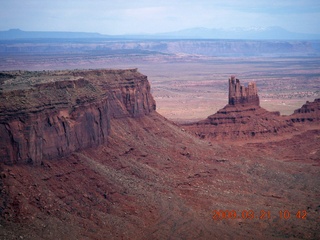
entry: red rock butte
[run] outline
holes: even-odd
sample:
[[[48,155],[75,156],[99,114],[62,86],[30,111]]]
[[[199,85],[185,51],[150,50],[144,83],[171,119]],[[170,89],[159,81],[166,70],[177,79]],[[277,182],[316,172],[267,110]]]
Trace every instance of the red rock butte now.
[[[242,139],[240,140],[246,139],[276,136],[283,133],[298,131],[294,123],[303,122],[315,123],[319,120],[320,106],[318,99],[311,103],[306,103],[301,109],[297,109],[294,114],[287,116],[280,116],[280,112],[277,111],[273,112],[268,111],[260,106],[257,86],[255,82],[250,82],[247,87],[242,86],[239,79],[232,75],[229,79],[229,95],[228,104],[217,112],[209,116],[205,119],[194,123],[190,123],[183,125],[186,129],[201,138],[207,138],[216,140],[227,139]]]
[[[245,87],[240,84],[240,80],[235,77],[236,76],[231,76],[231,78],[229,78],[229,104],[231,105],[244,104],[251,104],[259,106],[259,99],[257,87],[255,82],[250,82],[247,87]]]

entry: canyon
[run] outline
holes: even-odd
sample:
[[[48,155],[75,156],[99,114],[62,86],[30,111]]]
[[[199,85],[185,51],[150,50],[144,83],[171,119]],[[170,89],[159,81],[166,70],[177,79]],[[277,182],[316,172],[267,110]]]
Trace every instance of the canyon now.
[[[180,125],[165,118],[156,111],[156,105],[148,78],[136,69],[117,70],[105,69],[88,70],[26,71],[3,71],[0,75],[0,197],[0,239],[216,239],[319,239],[320,154],[319,139],[320,100],[308,102],[289,116],[281,116],[279,112],[270,112],[259,106],[258,85],[252,83],[246,88],[234,76],[229,79],[229,100],[227,106],[202,121]],[[233,211],[238,214],[236,218],[214,218],[215,211]],[[286,211],[286,219],[280,214]]]

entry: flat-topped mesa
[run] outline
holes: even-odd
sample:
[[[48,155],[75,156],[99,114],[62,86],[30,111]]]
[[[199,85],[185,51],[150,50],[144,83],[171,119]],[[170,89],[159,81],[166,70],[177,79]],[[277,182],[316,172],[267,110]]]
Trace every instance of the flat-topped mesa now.
[[[136,69],[118,70],[98,69],[96,70],[68,70],[31,72],[27,71],[20,71],[0,72],[0,163],[12,164],[19,163],[25,163],[40,164],[43,159],[53,159],[67,156],[73,152],[106,143],[111,129],[110,120],[114,118],[138,118],[149,114],[157,109],[150,91],[150,85],[146,76],[140,73]]]
[[[241,104],[242,105],[247,104],[259,106],[259,99],[257,91],[257,87],[255,82],[250,82],[247,87],[242,86],[238,78],[237,80],[235,76],[231,76],[231,78],[229,78],[229,105],[237,105]]]

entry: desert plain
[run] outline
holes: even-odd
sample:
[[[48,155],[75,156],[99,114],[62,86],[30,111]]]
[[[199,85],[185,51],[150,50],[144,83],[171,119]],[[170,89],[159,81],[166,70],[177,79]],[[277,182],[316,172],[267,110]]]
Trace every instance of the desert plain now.
[[[146,51],[135,49],[128,49],[120,46],[118,50],[108,52],[96,50],[92,50],[92,44],[83,44],[60,43],[57,52],[49,49],[50,44],[38,43],[21,44],[15,43],[9,44],[4,41],[1,57],[0,70],[44,70],[67,69],[89,69],[104,68],[108,69],[127,68],[138,68],[140,72],[147,75],[152,86],[152,93],[157,103],[158,112],[171,120],[182,122],[202,119],[222,108],[227,102],[227,80],[231,75],[235,75],[245,84],[253,80],[257,83],[261,100],[261,106],[271,111],[280,111],[281,114],[288,115],[307,101],[311,101],[320,96],[320,57],[315,54],[310,56],[306,53],[281,54],[274,50],[267,55],[257,53],[250,56],[242,56],[238,51],[244,53],[244,48],[234,52],[235,57],[229,56],[212,56],[175,52],[179,50],[172,50],[173,53]],[[86,46],[91,46],[90,50],[86,50]],[[14,49],[10,51],[5,49]]]

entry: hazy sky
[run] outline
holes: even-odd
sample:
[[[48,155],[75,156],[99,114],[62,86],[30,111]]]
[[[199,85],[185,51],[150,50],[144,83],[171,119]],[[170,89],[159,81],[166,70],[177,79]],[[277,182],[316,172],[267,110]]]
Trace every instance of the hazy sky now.
[[[196,27],[216,28],[257,27],[280,26],[290,31],[306,33],[320,33],[320,0],[0,0],[0,30],[6,30],[14,28],[31,31],[70,31],[97,32],[105,34],[150,33],[166,32]]]

